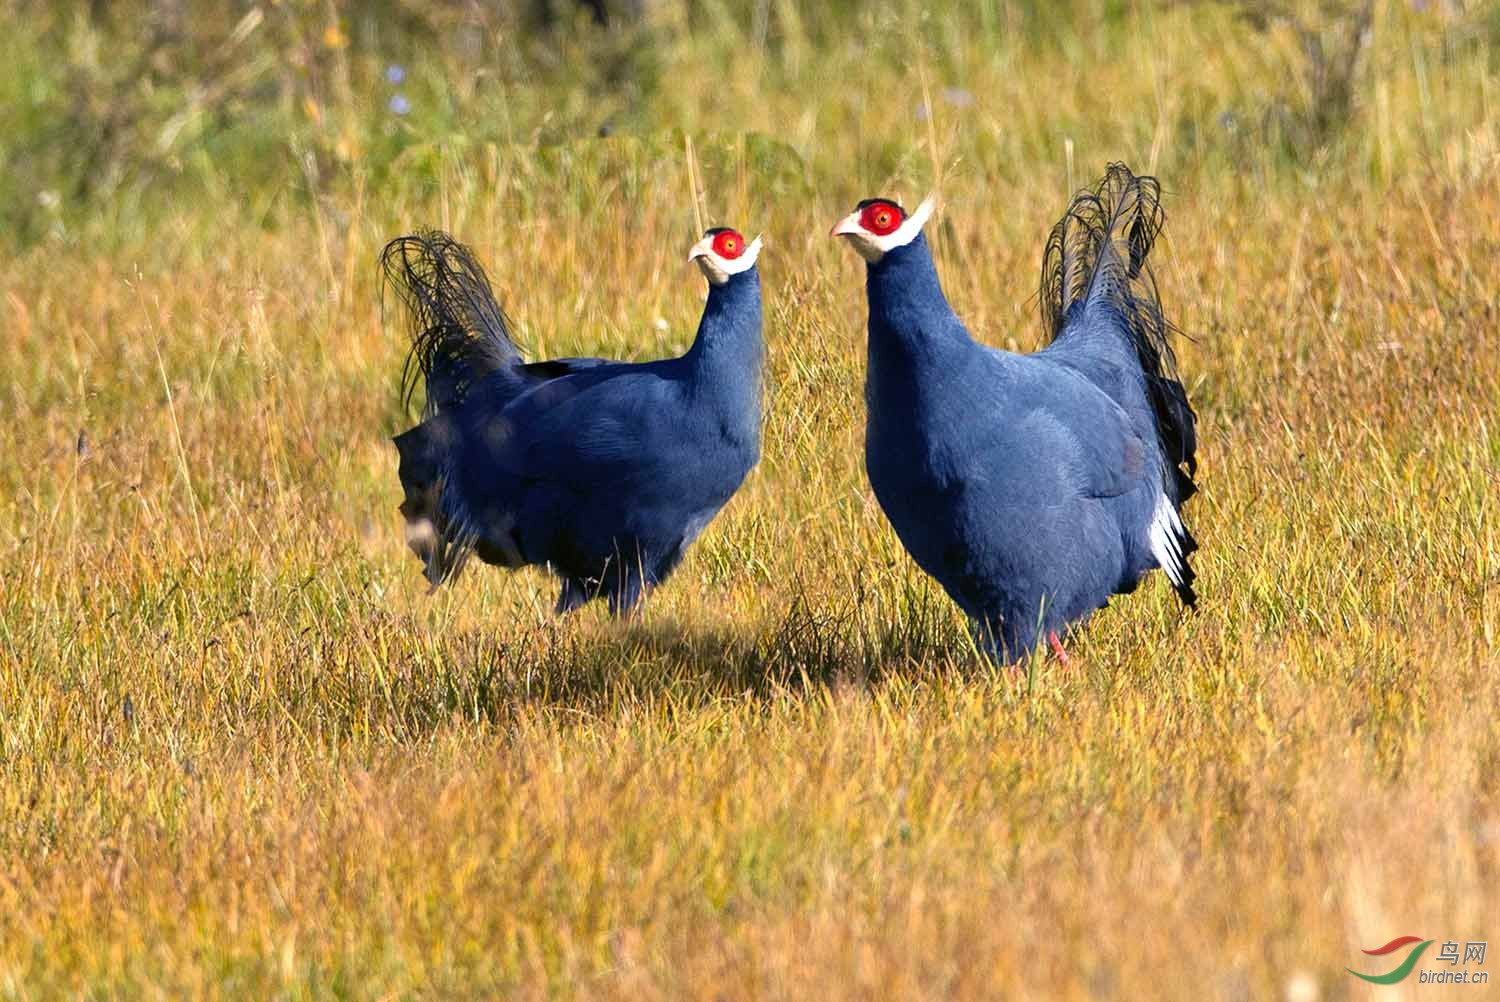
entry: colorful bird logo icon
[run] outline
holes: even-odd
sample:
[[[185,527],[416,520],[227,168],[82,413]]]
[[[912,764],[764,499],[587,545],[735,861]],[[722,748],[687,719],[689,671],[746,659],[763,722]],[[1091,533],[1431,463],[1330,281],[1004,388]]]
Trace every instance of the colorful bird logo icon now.
[[[1422,954],[1434,940],[1422,940],[1420,936],[1407,935],[1399,937],[1376,949],[1365,950],[1361,952],[1371,956],[1387,956],[1404,947],[1414,943],[1416,944],[1397,967],[1385,974],[1375,975],[1365,974],[1346,967],[1348,972],[1362,979],[1375,984],[1388,985],[1397,983],[1408,977]]]

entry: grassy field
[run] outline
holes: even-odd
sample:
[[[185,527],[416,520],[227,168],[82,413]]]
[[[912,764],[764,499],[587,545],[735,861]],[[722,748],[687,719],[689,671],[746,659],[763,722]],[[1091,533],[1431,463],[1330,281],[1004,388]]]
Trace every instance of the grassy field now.
[[[1345,973],[1390,968],[1359,953],[1403,934],[1462,942],[1500,937],[1500,86],[1500,17],[1487,5],[1377,3],[1370,20],[1307,9],[1293,20],[1215,4],[922,5],[915,3],[651,3],[642,22],[536,28],[460,6],[424,22],[318,4],[230,5],[152,41],[152,18],[12,2],[0,6],[17,54],[0,73],[0,557],[0,997],[420,998],[1402,999],[1445,991],[1410,981],[1380,989]],[[1156,269],[1201,425],[1200,612],[1184,617],[1161,575],[1090,622],[1067,667],[1047,658],[1014,675],[977,659],[951,603],[903,554],[863,474],[864,268],[826,229],[863,195],[944,196],[932,233],[948,295],[979,337],[1003,347],[1034,348],[1041,244],[1070,194],[1115,158],[1163,178],[1169,218]],[[392,433],[403,428],[400,324],[382,317],[374,258],[389,236],[434,223],[477,248],[533,353],[657,357],[687,346],[702,302],[684,140],[693,140],[707,219],[765,233],[767,389],[763,462],[636,624],[618,625],[594,607],[556,622],[547,578],[479,568],[431,598],[401,535]]]

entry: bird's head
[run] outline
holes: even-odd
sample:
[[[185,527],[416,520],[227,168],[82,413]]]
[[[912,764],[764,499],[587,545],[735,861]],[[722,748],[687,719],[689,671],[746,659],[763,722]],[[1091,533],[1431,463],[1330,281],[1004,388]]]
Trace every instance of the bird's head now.
[[[749,270],[754,267],[762,245],[760,236],[749,242],[735,229],[724,227],[715,227],[706,231],[702,239],[690,249],[688,260],[697,262],[704,275],[713,286],[723,285],[733,276]]]
[[[891,250],[911,243],[921,231],[935,207],[935,196],[929,195],[910,216],[896,201],[884,198],[867,199],[859,203],[853,212],[838,222],[830,232],[830,236],[846,236],[858,253],[869,263],[875,263]]]

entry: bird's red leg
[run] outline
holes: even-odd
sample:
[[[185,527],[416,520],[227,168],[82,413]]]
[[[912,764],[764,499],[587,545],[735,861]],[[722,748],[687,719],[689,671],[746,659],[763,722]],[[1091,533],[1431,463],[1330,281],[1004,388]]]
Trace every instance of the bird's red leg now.
[[[1053,652],[1064,666],[1068,665],[1070,660],[1056,632],[1054,631],[1049,631],[1048,636],[1048,642]]]

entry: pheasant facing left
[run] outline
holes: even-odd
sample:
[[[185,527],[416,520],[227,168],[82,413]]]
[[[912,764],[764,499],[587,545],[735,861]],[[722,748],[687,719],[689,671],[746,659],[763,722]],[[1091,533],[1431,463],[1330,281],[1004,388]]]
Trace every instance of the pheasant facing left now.
[[[867,262],[868,346],[866,465],[873,491],[904,546],[971,619],[979,646],[1000,663],[1025,659],[1043,638],[1062,655],[1060,633],[1080,623],[1115,594],[1131,592],[1150,569],[1161,567],[1187,607],[1196,601],[1190,556],[1197,545],[1182,519],[1181,508],[1196,489],[1196,418],[1177,374],[1167,324],[1146,261],[1163,222],[1158,182],[1114,163],[1096,186],[1077,195],[1049,239],[1043,263],[1042,301],[1049,345],[1029,356],[993,349],[973,339],[944,296],[923,229],[933,204],[925,201],[911,216],[889,199],[868,199],[833,227]]]
[[[414,322],[413,341],[402,382],[408,400],[421,380],[427,399],[421,424],[396,436],[407,538],[434,588],[461,572],[470,554],[498,566],[547,565],[560,579],[559,614],[602,595],[615,615],[627,613],[677,566],[688,546],[738,488],[759,456],[762,347],[761,291],[756,266],[761,240],[747,243],[735,229],[710,229],[689,253],[710,283],[695,341],[681,357],[636,364],[587,357],[526,363],[483,271],[468,250],[443,233],[423,232],[394,239],[380,257],[385,279],[408,308]]]

